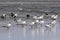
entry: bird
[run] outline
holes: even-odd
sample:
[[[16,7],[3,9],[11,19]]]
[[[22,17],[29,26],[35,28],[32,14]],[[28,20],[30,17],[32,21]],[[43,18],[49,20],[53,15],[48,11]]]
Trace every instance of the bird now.
[[[9,29],[9,28],[11,25],[10,21],[7,25],[1,27],[7,28],[8,31]]]
[[[28,14],[25,16],[28,18],[30,18],[30,15]]]
[[[39,21],[40,20],[36,20],[34,21],[38,23]]]
[[[43,15],[39,17],[37,18],[39,19],[43,19],[44,16]]]
[[[51,25],[52,24],[56,24],[56,20],[52,21]]]
[[[44,20],[40,21],[38,22],[40,23],[44,23]]]
[[[17,23],[17,26],[22,20],[19,18],[20,19],[14,21]]]
[[[38,19],[38,17],[37,16],[33,16],[33,19]]]
[[[16,12],[14,15],[14,19],[15,18],[18,16]]]
[[[51,18],[54,20],[56,20],[58,16],[57,13],[56,15],[52,15]]]
[[[31,27],[29,28],[33,28],[33,26],[35,23],[36,22],[31,22],[30,25]]]
[[[10,17],[14,17],[14,13],[12,11],[10,15],[12,16]]]
[[[48,24],[44,26],[47,28],[51,28],[52,27]]]
[[[6,14],[2,14],[1,17],[1,19],[6,19]]]

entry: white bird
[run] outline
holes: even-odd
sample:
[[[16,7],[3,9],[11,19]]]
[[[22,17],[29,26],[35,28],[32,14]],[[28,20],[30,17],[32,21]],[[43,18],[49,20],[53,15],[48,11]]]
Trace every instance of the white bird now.
[[[56,20],[55,20],[50,24],[56,24]]]
[[[31,25],[35,24],[35,22],[32,22]]]
[[[50,16],[53,18],[56,16],[54,15]]]
[[[43,14],[42,16],[38,17],[38,19],[43,19],[44,18]]]
[[[1,27],[7,28],[7,31],[11,25],[11,23],[9,23],[6,25]]]
[[[43,19],[42,21],[38,22],[40,23],[44,23]]]
[[[27,24],[26,25],[26,21],[22,21],[20,24],[23,28],[25,24],[26,26]]]
[[[35,23],[36,22],[31,22],[30,25],[31,27],[28,28],[33,28],[33,26]]]
[[[34,21],[37,22],[39,22],[39,20]]]
[[[11,23],[8,23],[7,26],[10,27],[11,25]]]
[[[23,20],[19,19],[18,18],[17,22],[21,22]]]
[[[26,24],[26,21],[22,21],[23,24]]]
[[[20,24],[21,21],[23,21],[19,18],[19,19],[15,21],[17,22],[15,23]]]
[[[6,16],[6,14],[3,14],[3,16]]]
[[[33,19],[38,19],[38,17],[37,16],[33,16]]]
[[[52,11],[46,10],[44,11],[46,12],[50,12]]]
[[[18,8],[16,9],[23,10],[23,8],[22,8]]]
[[[17,17],[17,12],[16,14],[13,15]]]
[[[47,28],[51,28],[51,26],[49,25],[44,26]]]
[[[53,18],[55,19],[59,16],[57,15]]]
[[[42,21],[39,21],[39,24],[42,26],[44,23],[43,19]]]
[[[58,15],[52,15],[51,18],[56,19],[57,19]]]

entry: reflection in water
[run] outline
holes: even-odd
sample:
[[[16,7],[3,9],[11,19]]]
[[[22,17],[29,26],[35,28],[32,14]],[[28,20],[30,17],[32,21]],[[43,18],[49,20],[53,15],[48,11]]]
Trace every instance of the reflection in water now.
[[[9,29],[8,32],[9,30],[8,34],[9,36],[8,35],[9,40],[11,40],[11,33]]]
[[[54,24],[54,25],[50,26],[49,27],[47,26],[47,27],[44,27],[44,25],[42,25],[42,27],[39,24],[37,24],[39,27],[33,28],[31,29],[31,31],[26,29],[27,29],[25,25],[24,27],[21,27],[21,29],[19,29],[20,30],[22,29],[22,35],[20,34],[21,35],[21,38],[23,36],[24,39],[29,38],[29,37],[32,37],[33,40],[36,38],[36,39],[39,39],[40,36],[42,37],[44,37],[45,33],[50,34],[50,32],[52,31],[54,35],[56,33],[56,25]],[[9,31],[8,34],[9,34],[9,37],[8,36],[9,40],[11,40],[11,33],[10,30]],[[27,31],[29,31],[29,36]],[[42,34],[41,36],[40,34]],[[50,28],[50,27],[52,27]],[[28,26],[29,27],[29,26]],[[48,27],[48,28],[47,28]],[[29,28],[28,29],[29,29]],[[45,28],[46,28],[46,29]],[[17,30],[18,30],[18,29]],[[18,32],[19,33],[19,32]],[[20,32],[21,33],[21,32]],[[19,35],[19,34],[18,35]],[[31,36],[32,35],[32,36]]]
[[[32,32],[32,36],[35,37],[35,30],[33,28]]]
[[[40,30],[42,35],[44,35],[44,29],[42,29]]]
[[[26,37],[26,28],[23,28],[23,36]]]
[[[27,30],[27,28],[26,27],[23,27],[23,28],[19,29],[20,30],[22,29],[22,33],[23,35],[21,35],[21,38],[23,36],[24,38],[22,38],[27,40],[26,38],[28,38],[31,37],[32,40],[36,40],[36,39],[39,40],[41,36],[42,37],[41,39],[45,36],[45,31],[47,33],[47,35],[50,34],[51,31],[53,32],[53,36],[56,33],[56,26],[54,28],[51,29],[44,29],[44,28],[33,28],[31,30]],[[13,33],[13,32],[11,32],[11,30],[9,30],[8,34],[9,34],[9,37],[8,38],[9,38],[9,40],[11,40],[12,36],[11,33]],[[29,31],[29,36],[27,31]],[[41,33],[42,35],[40,35]],[[20,34],[17,34],[20,35]],[[19,33],[19,31],[18,32]],[[18,29],[17,30],[18,30]],[[16,33],[16,32],[15,33]],[[20,32],[21,33],[21,32]],[[14,38],[14,37],[13,37]]]
[[[56,26],[53,27],[55,28],[47,28],[43,31],[46,33],[50,34],[51,33],[56,34]]]
[[[53,33],[56,34],[56,26],[53,27],[55,28],[52,28]]]
[[[27,28],[24,26],[24,27],[22,27],[21,29],[19,29],[20,30],[22,29],[22,34],[24,34],[22,35],[26,39],[28,37],[27,33],[28,34],[28,32],[27,31],[29,31],[29,36],[31,36],[34,40],[36,36],[38,40],[38,37],[40,36],[40,34],[42,34],[42,38],[44,36],[45,33],[47,33],[50,34],[50,32],[52,31],[54,35],[56,33],[56,26],[54,25],[54,27],[52,29],[46,28],[45,30],[44,28],[40,27],[39,28],[32,28],[31,31],[30,30],[27,30]],[[8,33],[9,34],[9,37],[8,38],[9,38],[9,40],[11,40],[11,34],[12,33],[10,29]],[[18,29],[17,30],[18,30]],[[18,33],[19,33],[19,32]],[[31,35],[32,35],[32,36]]]
[[[38,36],[39,33],[39,29],[37,27],[36,32]]]
[[[56,33],[56,25],[57,21],[55,19],[52,23],[52,27],[51,30],[55,35]]]

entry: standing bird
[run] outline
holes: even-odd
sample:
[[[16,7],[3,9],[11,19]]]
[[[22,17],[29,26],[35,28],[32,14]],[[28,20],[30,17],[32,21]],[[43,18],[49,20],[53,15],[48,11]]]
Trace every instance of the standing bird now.
[[[2,14],[1,19],[6,19],[6,14]]]
[[[8,29],[6,30],[9,30],[9,28],[11,25],[10,21],[6,26],[1,26]]]
[[[44,15],[40,16],[39,15],[38,19],[41,20],[44,18]]]
[[[14,17],[14,13],[11,13],[11,17]]]
[[[15,21],[17,17],[17,13],[15,14],[14,15],[14,21]]]
[[[39,18],[37,16],[33,16],[33,19],[36,20]]]
[[[19,25],[22,20],[20,18],[17,20],[15,20],[17,26],[18,25]]]
[[[50,17],[54,20],[56,20],[58,16],[57,14],[53,15]]]
[[[17,13],[13,15],[15,16],[13,17],[17,17]]]

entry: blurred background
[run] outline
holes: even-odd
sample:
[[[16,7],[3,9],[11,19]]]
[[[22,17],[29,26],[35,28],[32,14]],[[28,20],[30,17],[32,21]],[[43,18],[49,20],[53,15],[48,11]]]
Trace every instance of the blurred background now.
[[[60,0],[0,0],[0,40],[60,40]],[[33,21],[37,21],[39,23],[37,20],[36,20],[32,18],[37,16],[38,17],[42,15],[44,15],[44,18],[43,16],[42,20],[39,21],[43,21],[44,24],[39,25],[41,24],[31,25],[33,26],[30,25],[29,27],[29,23],[31,23]],[[18,21],[25,21],[23,23],[27,22],[27,25],[23,24],[19,25],[16,25],[16,22],[15,22],[13,17],[9,16],[11,15],[11,13],[17,14],[17,18],[15,19],[19,20],[17,19],[22,19]],[[52,19],[54,23],[55,22],[57,23],[52,26],[57,27],[54,29],[55,28],[50,29],[49,27],[52,27],[48,25],[51,25]],[[51,18],[52,15],[56,15],[54,16],[58,15],[58,17],[56,19],[52,18],[54,19]],[[3,14],[6,15],[6,19],[2,19],[1,17]],[[10,27],[7,27],[6,29],[6,27],[9,23]],[[27,13],[30,18],[27,18],[26,14],[27,16]],[[44,29],[42,28],[40,27],[44,27]],[[5,17],[4,15],[3,17]],[[47,25],[49,26],[46,26]]]

